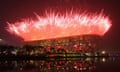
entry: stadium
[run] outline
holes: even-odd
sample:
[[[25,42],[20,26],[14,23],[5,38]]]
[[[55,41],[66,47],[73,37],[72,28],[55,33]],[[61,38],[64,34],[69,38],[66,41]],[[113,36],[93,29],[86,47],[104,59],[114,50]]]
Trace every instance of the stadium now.
[[[41,46],[45,48],[48,52],[63,53],[63,52],[72,53],[88,52],[90,52],[94,51],[97,46],[97,43],[98,45],[100,38],[101,40],[101,37],[96,35],[85,35],[81,36],[77,36],[67,37],[62,38],[50,39],[43,40],[33,41],[29,41],[25,42],[25,45],[30,45],[35,47],[39,46],[37,47]]]
[[[94,53],[94,52],[97,48],[99,41],[102,37],[109,29],[111,26],[111,22],[109,18],[103,14],[102,13],[98,14],[82,13],[71,12],[73,11],[69,12],[71,13],[67,12],[66,14],[54,13],[46,13],[46,16],[43,17],[36,14],[37,20],[26,19],[24,20],[13,23],[8,23],[8,27],[7,31],[20,37],[24,39],[24,44],[23,49],[24,47],[26,53],[31,55],[35,54],[54,53],[84,53],[88,56],[92,55],[89,53]]]

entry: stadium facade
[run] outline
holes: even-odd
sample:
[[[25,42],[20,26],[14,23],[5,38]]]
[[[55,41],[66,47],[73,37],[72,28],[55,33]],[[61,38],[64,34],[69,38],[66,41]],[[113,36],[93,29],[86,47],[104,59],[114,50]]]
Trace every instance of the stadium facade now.
[[[23,44],[26,45],[32,46],[32,47],[37,49],[37,51],[41,50],[41,48],[45,50],[43,51],[46,51],[52,53],[62,53],[64,52],[69,53],[73,53],[88,52],[94,52],[97,48],[98,45],[101,38],[100,36],[96,35],[82,35],[78,36],[67,37],[61,38],[49,39],[41,40],[31,41],[27,41]]]

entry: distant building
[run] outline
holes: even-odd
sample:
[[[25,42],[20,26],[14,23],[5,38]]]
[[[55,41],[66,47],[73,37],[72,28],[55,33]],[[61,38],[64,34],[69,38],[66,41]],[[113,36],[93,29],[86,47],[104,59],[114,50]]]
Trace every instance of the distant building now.
[[[47,52],[48,51],[54,51],[55,49],[55,52],[59,52],[64,51],[68,53],[72,53],[85,52],[90,52],[95,50],[98,44],[101,37],[96,35],[83,35],[81,36],[66,37],[62,38],[48,39],[44,40],[32,41],[28,41],[24,43],[24,45],[37,46],[41,46],[45,48]]]

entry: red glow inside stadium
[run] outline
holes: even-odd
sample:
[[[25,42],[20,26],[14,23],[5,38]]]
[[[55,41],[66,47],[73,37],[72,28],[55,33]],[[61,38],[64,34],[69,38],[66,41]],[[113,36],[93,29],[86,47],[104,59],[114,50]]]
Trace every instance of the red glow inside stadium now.
[[[108,16],[105,16],[105,15],[101,13],[97,14],[93,15],[95,14],[85,13],[78,13],[70,12],[70,13],[68,12],[64,14],[56,13],[52,12],[54,13],[46,13],[46,16],[42,16],[36,15],[37,19],[38,20],[27,19],[21,20],[23,21],[18,21],[14,23],[8,23],[8,27],[7,30],[11,33],[16,35],[19,36],[25,40],[23,41],[26,41],[40,40],[49,39],[65,37],[68,37],[82,35],[87,35],[92,34],[102,36],[108,31],[111,26],[111,22]]]

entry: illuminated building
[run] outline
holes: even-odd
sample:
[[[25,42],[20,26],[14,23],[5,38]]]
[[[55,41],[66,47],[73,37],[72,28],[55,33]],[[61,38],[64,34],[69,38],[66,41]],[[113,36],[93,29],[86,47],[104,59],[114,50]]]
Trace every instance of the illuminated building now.
[[[103,36],[109,29],[111,26],[111,22],[108,17],[102,14],[103,13],[98,14],[84,13],[84,12],[82,13],[78,11],[79,12],[75,12],[71,11],[72,12],[66,12],[65,14],[57,13],[51,13],[47,12],[45,16],[40,16],[36,14],[37,20],[25,19],[25,20],[13,23],[8,23],[8,26],[7,31],[8,31],[13,34],[17,35],[24,39],[26,45],[27,44],[28,44],[32,46],[43,46],[46,51],[54,53],[59,53],[63,52],[72,53],[86,52],[90,52],[94,50],[96,47],[99,37]],[[34,50],[33,52],[35,52]]]
[[[25,44],[33,46],[33,47],[40,46],[44,47],[47,51],[50,51],[50,48],[54,48],[57,53],[60,53],[60,48],[62,51],[62,48],[65,52],[69,53],[73,53],[86,52],[90,52],[94,50],[95,50],[96,46],[97,48],[97,44],[98,44],[101,37],[96,35],[84,35],[82,36],[67,37],[54,39],[48,39],[44,40],[32,41],[25,42]]]

